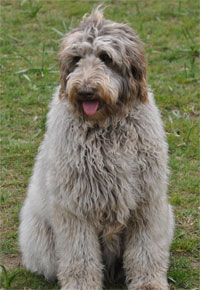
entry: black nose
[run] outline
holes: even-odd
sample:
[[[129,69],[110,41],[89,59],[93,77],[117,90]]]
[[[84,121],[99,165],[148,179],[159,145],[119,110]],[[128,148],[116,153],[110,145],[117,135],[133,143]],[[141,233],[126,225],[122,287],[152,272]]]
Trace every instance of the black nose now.
[[[92,99],[92,98],[94,95],[95,90],[92,88],[86,87],[82,87],[78,89],[78,94],[80,98],[84,100],[85,99]]]

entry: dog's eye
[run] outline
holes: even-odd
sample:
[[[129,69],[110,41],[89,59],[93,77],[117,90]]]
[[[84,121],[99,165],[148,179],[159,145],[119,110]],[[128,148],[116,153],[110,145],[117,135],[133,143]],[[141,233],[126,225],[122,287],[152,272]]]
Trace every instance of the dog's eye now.
[[[104,62],[106,64],[112,63],[112,59],[107,53],[103,52],[99,55],[100,60]]]
[[[78,63],[80,61],[81,57],[79,56],[75,56],[73,59],[74,64]]]

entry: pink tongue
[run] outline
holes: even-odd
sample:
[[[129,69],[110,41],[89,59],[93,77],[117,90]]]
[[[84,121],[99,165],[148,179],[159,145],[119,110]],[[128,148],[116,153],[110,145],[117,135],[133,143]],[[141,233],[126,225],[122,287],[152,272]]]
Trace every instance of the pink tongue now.
[[[97,101],[83,101],[82,105],[83,105],[84,112],[88,115],[92,115],[95,114],[98,108],[99,102]]]

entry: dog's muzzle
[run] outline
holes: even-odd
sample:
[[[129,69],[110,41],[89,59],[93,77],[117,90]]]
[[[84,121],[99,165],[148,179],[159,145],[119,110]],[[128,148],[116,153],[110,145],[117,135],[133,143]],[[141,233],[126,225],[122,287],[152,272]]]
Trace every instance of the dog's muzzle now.
[[[81,101],[83,109],[86,115],[87,115],[91,116],[95,114],[98,109],[99,105],[99,101],[96,99],[95,98],[95,94],[96,90],[94,88],[86,87],[80,87],[77,92],[79,100]]]

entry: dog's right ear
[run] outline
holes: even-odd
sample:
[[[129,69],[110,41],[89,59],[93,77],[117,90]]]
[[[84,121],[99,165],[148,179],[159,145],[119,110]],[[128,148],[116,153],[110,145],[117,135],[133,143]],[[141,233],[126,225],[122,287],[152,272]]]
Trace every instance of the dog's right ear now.
[[[61,98],[66,95],[66,91],[67,79],[68,75],[72,72],[77,62],[77,58],[79,61],[79,56],[76,56],[76,50],[74,53],[74,45],[76,48],[76,43],[74,39],[74,33],[78,33],[77,34],[79,38],[81,34],[79,31],[81,31],[77,28],[78,29],[74,29],[66,34],[63,39],[61,43],[60,50],[58,55],[59,59],[60,73],[60,79],[61,87],[59,96]]]
[[[65,96],[66,88],[66,84],[67,72],[66,67],[65,69],[60,61],[60,82],[61,86],[59,94],[59,98],[61,99]]]
[[[68,70],[67,67],[67,63],[65,59],[64,51],[62,46],[63,46],[62,44],[60,50],[59,54],[59,58],[60,74],[60,82],[61,86],[59,94],[59,98],[62,99],[65,94],[66,88],[66,80],[68,72],[66,71]]]
[[[63,98],[64,94],[64,90],[62,86],[61,87],[59,91],[59,99],[61,100]]]
[[[60,47],[59,54],[58,53],[60,72],[60,82],[61,86],[59,96],[60,99],[65,96],[66,92],[66,89],[67,77],[70,72],[70,66],[71,62],[70,61],[70,57],[68,52],[68,48],[70,45],[69,40],[71,33],[72,32],[70,32],[66,34],[62,40]]]

